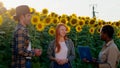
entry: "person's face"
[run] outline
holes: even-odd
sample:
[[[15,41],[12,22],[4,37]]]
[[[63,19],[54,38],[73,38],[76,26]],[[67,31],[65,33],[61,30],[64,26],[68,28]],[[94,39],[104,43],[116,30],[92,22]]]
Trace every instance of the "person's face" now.
[[[60,26],[59,31],[60,36],[63,37],[65,36],[67,32],[66,31],[66,27],[64,26]]]
[[[26,25],[30,24],[31,16],[31,14],[29,13],[25,15],[25,17],[24,22],[25,20]]]
[[[107,37],[107,34],[101,31],[100,32],[100,36],[101,40],[105,41]]]

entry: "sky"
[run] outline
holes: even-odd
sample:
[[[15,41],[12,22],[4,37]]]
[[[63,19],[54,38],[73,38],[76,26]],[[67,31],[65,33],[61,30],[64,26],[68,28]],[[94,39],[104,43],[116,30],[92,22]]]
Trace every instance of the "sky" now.
[[[87,16],[92,17],[92,7],[94,4],[96,15],[97,18],[100,19],[107,21],[116,21],[120,20],[120,0],[0,0],[0,2],[3,2],[4,6],[8,9],[17,7],[19,5],[27,5],[36,9],[36,11],[42,12],[40,11],[44,8],[47,8],[49,12],[50,14],[50,12],[54,12],[60,15],[65,14],[70,15],[74,13],[78,15],[79,16]]]

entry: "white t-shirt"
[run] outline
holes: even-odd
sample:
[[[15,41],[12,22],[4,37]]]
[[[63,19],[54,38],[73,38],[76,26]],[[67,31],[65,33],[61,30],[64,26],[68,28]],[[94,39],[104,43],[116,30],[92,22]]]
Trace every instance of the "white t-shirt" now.
[[[31,51],[31,42],[29,42],[29,44],[27,48],[28,51]],[[26,57],[26,59],[31,59],[31,57]]]
[[[31,51],[31,42],[29,42],[29,44],[27,48],[28,51]]]
[[[67,57],[67,53],[68,49],[65,43],[66,42],[59,42],[61,48],[60,52],[56,53],[55,56],[56,58],[61,59],[66,59]]]

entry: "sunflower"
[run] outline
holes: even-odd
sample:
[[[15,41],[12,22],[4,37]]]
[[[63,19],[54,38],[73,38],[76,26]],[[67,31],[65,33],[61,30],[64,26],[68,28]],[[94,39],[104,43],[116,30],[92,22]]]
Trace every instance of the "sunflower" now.
[[[93,17],[94,20],[96,20],[96,17]]]
[[[1,15],[0,16],[0,25],[2,25],[3,19]]]
[[[93,27],[92,26],[89,30],[90,33],[93,34],[94,34],[95,28]]]
[[[6,13],[5,11],[6,16],[10,18],[11,16],[10,11],[9,9]]]
[[[47,15],[48,14],[48,10],[49,9],[45,8],[42,10],[42,14]]]
[[[40,21],[42,21],[49,16],[41,13],[40,14]]]
[[[117,32],[117,37],[120,38],[120,31]]]
[[[80,18],[83,20],[85,20],[85,17],[83,16]]]
[[[100,33],[101,27],[98,27],[97,29],[97,33]]]
[[[79,25],[76,26],[76,31],[79,32],[83,31],[82,30],[82,27]]]
[[[68,22],[67,18],[60,18],[60,23],[62,23],[67,24]]]
[[[50,17],[46,17],[43,21],[45,24],[46,25],[50,25],[52,20]]]
[[[77,18],[77,15],[73,13],[71,16],[73,17],[71,18]]]
[[[91,20],[85,19],[87,20],[83,20],[85,21],[85,25],[88,25],[90,21]]]
[[[63,15],[60,17],[64,18],[69,17],[65,14],[61,14]]]
[[[83,26],[85,25],[85,21],[83,20],[79,20],[78,23],[78,25]]]
[[[71,29],[70,26],[66,25],[67,29],[67,33],[69,33]]]
[[[103,25],[107,24],[106,23],[106,22],[102,20],[103,21]]]
[[[9,9],[6,13],[5,11],[5,16],[11,19],[12,19],[13,16],[11,15]]]
[[[96,21],[94,20],[96,19],[91,19],[89,23],[89,26],[94,26]]]
[[[30,7],[30,11],[31,13],[35,13],[36,10],[35,9]]]
[[[106,23],[109,25],[111,25],[113,23],[110,21]]]
[[[100,26],[100,27],[106,24],[106,22],[102,20],[98,20],[98,26]]]
[[[55,17],[55,12],[51,12],[50,15],[51,17]]]
[[[48,32],[51,36],[55,35],[55,29],[52,25],[52,28],[51,26]]]
[[[78,15],[78,19],[81,19],[83,17],[79,16]]]
[[[118,27],[120,26],[120,22],[115,22],[115,26]]]
[[[111,25],[115,27],[116,26],[116,22],[112,22],[112,24]]]
[[[53,24],[56,25],[59,23],[59,19],[57,18],[53,18],[52,21]]]
[[[54,16],[55,18],[58,17],[58,14],[55,14]]]
[[[40,19],[38,15],[33,15],[31,19],[31,23],[34,25],[35,25],[40,22]]]
[[[88,20],[90,20],[90,17],[86,16],[88,17],[84,17]]]
[[[39,12],[35,12],[34,15],[36,15],[40,16],[42,14]]]
[[[8,10],[9,13],[12,17],[15,13],[15,9],[14,8],[10,8],[12,9]]]
[[[43,31],[45,26],[44,23],[37,23],[36,28],[38,31]]]
[[[102,20],[98,20],[98,26],[102,26],[103,25],[103,21]]]
[[[71,26],[76,26],[77,22],[78,24],[78,19],[76,18],[71,18],[70,21]]]

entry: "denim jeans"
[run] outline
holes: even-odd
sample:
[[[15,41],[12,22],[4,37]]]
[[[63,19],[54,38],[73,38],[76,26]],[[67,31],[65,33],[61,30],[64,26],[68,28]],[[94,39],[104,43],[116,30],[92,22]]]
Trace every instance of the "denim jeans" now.
[[[54,62],[54,67],[52,68],[71,68],[70,64],[68,63],[61,65],[57,64],[59,63]]]
[[[27,59],[26,64],[26,68],[32,68],[32,63],[30,59]]]

